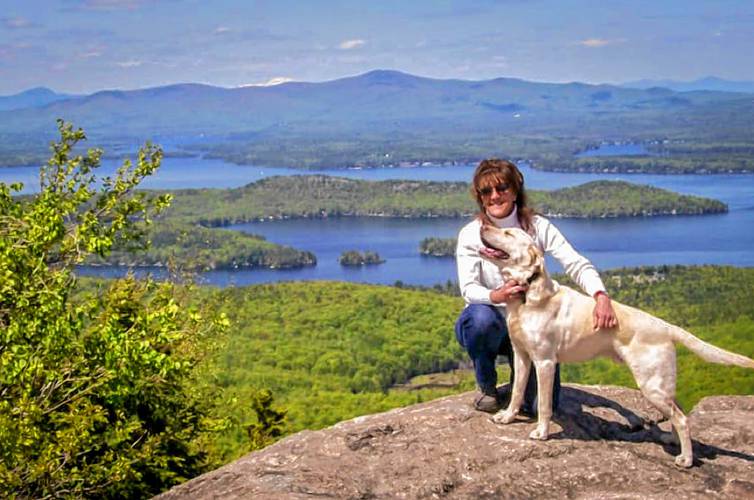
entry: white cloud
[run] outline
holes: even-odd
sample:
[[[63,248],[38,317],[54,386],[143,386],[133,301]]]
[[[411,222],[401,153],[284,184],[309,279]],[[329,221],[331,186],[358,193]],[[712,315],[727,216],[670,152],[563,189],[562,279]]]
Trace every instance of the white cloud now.
[[[598,48],[619,43],[623,43],[627,40],[623,38],[619,39],[613,39],[589,38],[575,43],[578,45],[584,46],[590,48]]]
[[[84,0],[82,6],[85,8],[106,10],[123,8],[130,9],[134,9],[140,7],[144,0]]]
[[[366,41],[362,39],[353,39],[349,40],[345,40],[340,43],[338,47],[343,50],[349,50],[359,48],[365,45]]]
[[[79,58],[85,59],[99,57],[102,55],[102,51],[95,49],[87,51],[78,54]]]
[[[32,22],[27,19],[22,17],[13,17],[11,18],[2,18],[2,23],[6,28],[11,29],[22,29],[27,28],[32,26]]]
[[[22,51],[32,51],[38,49],[30,44],[25,42],[18,42],[20,43],[4,44],[0,44],[0,60],[5,60],[9,61],[17,58],[22,55]]]
[[[239,87],[265,87],[277,85],[293,81],[293,79],[288,77],[274,77],[264,82],[258,83],[254,83],[239,85]]]
[[[126,61],[122,61],[114,63],[119,67],[124,68],[129,68],[142,66],[143,62],[139,60],[128,60]]]
[[[214,30],[214,34],[218,35],[230,32],[231,30],[229,27],[225,26],[219,26]]]
[[[497,55],[492,57],[491,61],[486,66],[496,69],[508,69],[510,66],[508,60],[505,56]]]

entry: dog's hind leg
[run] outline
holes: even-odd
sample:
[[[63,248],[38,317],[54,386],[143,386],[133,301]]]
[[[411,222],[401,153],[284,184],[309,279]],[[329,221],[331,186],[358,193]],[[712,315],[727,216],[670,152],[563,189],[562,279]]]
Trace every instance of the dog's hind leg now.
[[[556,364],[552,359],[534,361],[537,376],[538,386],[538,420],[537,427],[530,434],[529,438],[540,440],[547,440],[549,433],[549,428],[552,416],[553,388]]]
[[[675,348],[672,344],[648,347],[644,346],[640,355],[629,355],[624,358],[634,375],[638,385],[644,396],[662,413],[665,418],[669,419],[678,438],[682,453],[675,458],[675,463],[680,467],[690,467],[693,463],[693,452],[687,418],[675,402],[676,369]]]
[[[529,373],[531,366],[531,361],[527,353],[523,350],[517,349],[514,342],[513,346],[515,374],[508,408],[500,411],[493,416],[493,422],[507,424],[514,421],[519,411],[524,399],[526,385],[529,377]]]
[[[693,452],[687,418],[683,412],[670,395],[664,394],[656,391],[644,392],[645,397],[657,407],[664,414],[668,417],[671,422],[672,426],[681,448],[681,453],[675,459],[675,464],[680,467],[691,467],[693,463]]]

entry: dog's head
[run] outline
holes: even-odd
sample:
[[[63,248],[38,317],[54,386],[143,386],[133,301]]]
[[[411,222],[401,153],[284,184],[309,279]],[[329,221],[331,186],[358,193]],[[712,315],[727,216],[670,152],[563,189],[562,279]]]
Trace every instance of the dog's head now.
[[[480,234],[483,243],[487,248],[479,252],[482,257],[496,265],[501,271],[506,280],[512,279],[520,283],[530,283],[539,276],[544,274],[544,256],[535,244],[531,236],[523,230],[518,228],[507,228],[503,229],[488,225],[483,225]]]

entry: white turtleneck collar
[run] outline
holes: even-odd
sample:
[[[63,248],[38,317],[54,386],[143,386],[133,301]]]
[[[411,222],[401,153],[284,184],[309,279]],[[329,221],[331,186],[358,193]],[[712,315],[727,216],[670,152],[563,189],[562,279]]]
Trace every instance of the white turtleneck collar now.
[[[513,209],[509,215],[503,218],[497,218],[492,216],[487,213],[487,215],[490,219],[497,227],[502,228],[510,228],[514,227],[519,228],[521,227],[518,219],[517,212],[517,206],[514,204]]]

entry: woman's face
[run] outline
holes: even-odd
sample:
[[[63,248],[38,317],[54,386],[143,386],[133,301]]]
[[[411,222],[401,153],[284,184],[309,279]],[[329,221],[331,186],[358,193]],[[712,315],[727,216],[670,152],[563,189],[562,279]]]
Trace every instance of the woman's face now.
[[[516,195],[512,186],[500,177],[495,176],[484,179],[480,182],[480,186],[479,191],[483,206],[489,216],[497,218],[503,218],[508,216],[512,212],[515,205]]]

